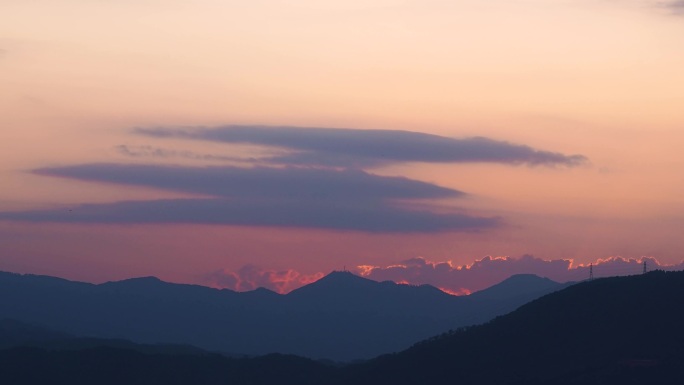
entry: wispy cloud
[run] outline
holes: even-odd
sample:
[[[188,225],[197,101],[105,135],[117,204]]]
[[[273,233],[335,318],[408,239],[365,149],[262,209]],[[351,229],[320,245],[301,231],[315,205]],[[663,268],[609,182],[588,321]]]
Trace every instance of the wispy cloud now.
[[[682,12],[684,12],[684,0],[677,0],[675,1],[671,1],[667,2],[667,6],[672,9],[679,13]]]
[[[266,159],[271,162],[282,164],[352,167],[369,166],[387,163],[407,162],[453,163],[481,162],[554,166],[558,165],[571,167],[583,164],[588,161],[584,155],[567,155],[555,152],[538,150],[528,146],[480,137],[473,137],[458,139],[416,132],[392,130],[364,130],[358,129],[255,126],[222,126],[224,127],[181,129],[157,128],[139,128],[135,130],[137,134],[161,138],[182,138],[230,143],[240,143],[273,147],[290,150],[291,153]]]
[[[119,145],[114,148],[120,154],[136,158],[161,158],[165,159],[174,158],[182,158],[199,160],[233,162],[244,163],[255,163],[260,161],[256,158],[251,157],[247,158],[210,154],[206,154],[189,151],[181,151],[168,149],[146,145],[139,146]]]

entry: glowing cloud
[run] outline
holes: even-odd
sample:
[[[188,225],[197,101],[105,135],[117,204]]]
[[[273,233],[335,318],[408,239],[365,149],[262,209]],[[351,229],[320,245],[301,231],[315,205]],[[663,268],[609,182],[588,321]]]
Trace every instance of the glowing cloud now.
[[[589,278],[590,265],[580,265],[574,266],[572,260],[546,260],[526,255],[520,258],[487,256],[468,265],[453,265],[450,261],[442,262],[432,262],[422,258],[413,258],[394,265],[383,267],[375,267],[367,265],[358,266],[356,270],[362,276],[379,281],[389,280],[397,282],[406,281],[412,284],[429,284],[451,293],[465,293],[481,290],[500,282],[515,274],[533,274],[560,282],[577,281]],[[675,265],[663,265],[656,259],[652,257],[644,257],[640,259],[627,259],[620,257],[611,257],[604,259],[600,259],[592,264],[594,277],[600,277],[638,274],[642,272],[644,261],[649,270],[657,269],[674,270],[684,269],[684,261]]]
[[[236,271],[225,269],[217,271],[209,275],[206,282],[211,286],[217,288],[225,288],[237,291],[250,291],[261,287],[283,294],[302,286],[314,282],[323,277],[324,273],[304,274],[292,269],[282,270],[274,270],[262,269],[254,265],[246,265]]]
[[[641,274],[645,261],[648,270],[684,270],[684,261],[673,265],[662,264],[654,257],[633,258],[611,257],[597,260],[593,263],[574,265],[572,260],[546,260],[527,255],[520,258],[488,256],[466,265],[453,265],[450,261],[442,262],[431,262],[419,257],[406,260],[400,263],[384,267],[376,267],[369,265],[359,265],[353,270],[361,276],[378,281],[392,281],[399,284],[421,285],[430,284],[451,295],[468,295],[496,284],[516,274],[533,274],[560,282],[582,281],[588,278],[590,265],[596,278],[625,275]],[[238,291],[247,291],[262,287],[284,294],[321,278],[326,274],[320,272],[313,274],[303,274],[293,269],[281,270],[262,269],[252,265],[247,265],[236,271],[225,269],[208,275],[207,284],[219,288],[227,288]]]

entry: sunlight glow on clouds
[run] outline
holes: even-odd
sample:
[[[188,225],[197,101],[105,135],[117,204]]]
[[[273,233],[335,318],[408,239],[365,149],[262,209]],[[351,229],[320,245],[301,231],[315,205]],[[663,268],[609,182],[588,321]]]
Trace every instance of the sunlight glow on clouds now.
[[[440,262],[432,262],[420,257],[409,259],[396,264],[383,267],[368,265],[359,265],[353,269],[360,276],[377,281],[390,281],[400,284],[422,285],[426,284],[434,286],[451,295],[467,295],[494,285],[516,274],[532,274],[548,278],[560,283],[586,280],[589,275],[589,264],[574,265],[572,260],[547,260],[527,255],[518,258],[488,256],[466,265],[454,265],[450,261]],[[246,265],[236,271],[225,269],[210,274],[205,282],[212,287],[223,288],[239,291],[247,291],[262,287],[284,294],[321,278],[325,275],[322,271],[314,274],[302,274],[293,269],[282,270],[262,269],[252,265]],[[641,274],[643,270],[643,263],[646,262],[648,270],[666,270],[671,271],[684,269],[684,260],[677,264],[663,264],[653,257],[632,258],[611,257],[596,260],[593,264],[594,278]]]
[[[487,256],[468,265],[453,265],[450,261],[442,262],[432,262],[419,257],[403,261],[397,264],[384,267],[358,266],[356,271],[362,276],[379,281],[387,280],[396,281],[406,281],[412,284],[429,284],[453,293],[470,292],[481,290],[504,280],[513,274],[533,274],[560,282],[579,281],[589,278],[589,264],[574,265],[572,260],[562,259],[546,260],[527,255],[520,258]],[[616,257],[595,260],[593,265],[594,277],[641,274],[643,266],[643,261],[647,261],[647,268],[651,270],[659,269],[674,270],[684,269],[684,261],[674,265],[662,264],[654,257],[644,257],[640,259]]]
[[[254,265],[246,265],[236,271],[232,271],[225,269],[217,271],[209,275],[207,279],[207,284],[212,287],[229,289],[237,291],[250,291],[261,287],[283,294],[287,293],[297,288],[313,282],[323,277],[323,273],[317,273],[308,275],[302,274],[293,269],[281,270],[277,270],[261,269]]]

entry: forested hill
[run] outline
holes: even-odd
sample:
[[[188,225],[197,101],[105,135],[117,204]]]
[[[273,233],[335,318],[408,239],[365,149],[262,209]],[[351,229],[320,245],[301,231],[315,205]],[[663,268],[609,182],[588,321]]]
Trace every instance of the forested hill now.
[[[639,276],[606,278],[578,284],[538,299],[507,315],[499,317],[484,325],[466,328],[418,344],[399,354],[384,356],[365,364],[349,368],[348,378],[357,384],[554,384],[681,384],[684,361],[684,272],[665,272],[657,271]]]

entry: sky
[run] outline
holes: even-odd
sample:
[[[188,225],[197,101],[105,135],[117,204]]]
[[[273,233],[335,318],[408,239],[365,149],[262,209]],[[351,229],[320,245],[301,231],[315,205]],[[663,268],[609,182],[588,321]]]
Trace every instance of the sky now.
[[[148,0],[105,2],[92,0],[1,0],[0,13],[0,270],[98,282],[152,275],[171,281],[247,290],[262,286],[284,293],[335,270],[348,270],[373,279],[433,285],[458,295],[480,289],[516,273],[533,273],[563,281],[586,278],[589,263],[599,275],[639,273],[645,260],[651,268],[683,268],[684,176],[684,2],[675,0],[509,0],[505,1],[297,0]]]

